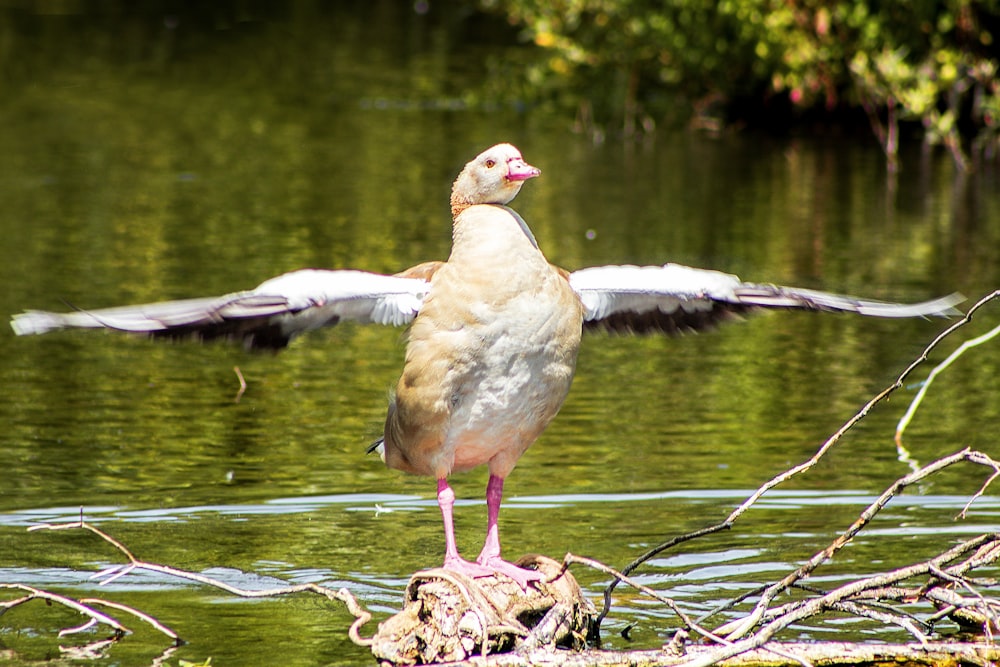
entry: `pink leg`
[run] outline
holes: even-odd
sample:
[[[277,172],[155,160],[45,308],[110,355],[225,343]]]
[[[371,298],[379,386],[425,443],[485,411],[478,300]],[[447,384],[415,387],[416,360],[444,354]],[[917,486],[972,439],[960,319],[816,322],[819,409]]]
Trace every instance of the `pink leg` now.
[[[493,571],[504,574],[515,580],[523,589],[527,589],[529,582],[544,579],[542,574],[536,571],[524,569],[501,559],[501,551],[499,539],[498,524],[499,513],[503,492],[504,479],[491,474],[487,487],[486,495],[488,511],[488,525],[486,539],[482,550],[476,562],[488,568]]]
[[[481,563],[494,559],[499,559],[501,552],[498,530],[498,520],[503,491],[504,479],[496,476],[491,475],[488,482],[486,493],[488,516],[487,533],[483,548],[477,560]]]
[[[453,509],[455,498],[455,494],[445,479],[441,477],[438,481],[438,502],[442,515],[444,525],[446,545],[444,563],[444,568],[473,577],[491,576],[492,570],[486,567],[472,563],[461,558],[458,552],[454,534],[453,517]]]

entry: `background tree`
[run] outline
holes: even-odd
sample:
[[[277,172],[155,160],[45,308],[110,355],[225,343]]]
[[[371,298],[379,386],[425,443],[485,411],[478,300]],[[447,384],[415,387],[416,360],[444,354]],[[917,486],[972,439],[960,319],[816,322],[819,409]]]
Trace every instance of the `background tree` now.
[[[998,152],[1000,103],[993,32],[1000,26],[1000,5],[994,0],[950,0],[943,2],[846,0],[830,3],[813,0],[725,0],[713,5],[691,0],[557,0],[481,0],[485,7],[503,12],[539,49],[528,65],[528,93],[545,102],[575,106],[581,127],[599,134],[616,125],[626,135],[652,130],[658,122],[684,122],[715,131],[727,124],[785,125],[817,117],[836,122],[866,114],[893,167],[901,127],[922,128],[925,142],[947,146],[960,168],[969,167],[968,154],[993,160]]]

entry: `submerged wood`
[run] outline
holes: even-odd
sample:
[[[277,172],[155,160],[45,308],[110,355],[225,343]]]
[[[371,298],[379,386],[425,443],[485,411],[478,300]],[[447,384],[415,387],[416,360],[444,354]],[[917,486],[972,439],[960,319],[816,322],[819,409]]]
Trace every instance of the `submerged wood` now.
[[[525,555],[516,562],[518,566],[541,571],[551,582],[539,582],[525,591],[510,578],[499,575],[475,579],[440,568],[417,573],[411,579],[406,590],[403,610],[381,623],[372,641],[372,652],[382,665],[416,665],[465,660],[470,657],[511,651],[522,653],[543,648],[583,649],[585,638],[596,613],[594,606],[585,598],[574,577],[556,561],[540,555]]]
[[[804,665],[832,667],[949,667],[963,665],[995,665],[1000,658],[1000,646],[987,643],[942,643],[867,644],[844,642],[771,642],[762,647],[711,664],[727,667],[800,667]],[[448,667],[532,667],[536,666],[583,667],[672,667],[690,664],[711,655],[713,646],[693,646],[681,653],[666,648],[659,650],[569,652],[546,648],[525,654],[514,653],[471,658],[452,664]]]

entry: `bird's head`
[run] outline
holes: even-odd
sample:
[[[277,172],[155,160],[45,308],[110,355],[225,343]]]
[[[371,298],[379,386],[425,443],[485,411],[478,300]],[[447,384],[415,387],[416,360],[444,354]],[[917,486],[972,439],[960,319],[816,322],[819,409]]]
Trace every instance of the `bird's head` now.
[[[456,216],[467,207],[479,204],[507,204],[517,195],[524,181],[540,175],[540,170],[526,163],[517,148],[505,143],[496,145],[482,152],[466,165],[454,183],[451,198],[452,215]]]

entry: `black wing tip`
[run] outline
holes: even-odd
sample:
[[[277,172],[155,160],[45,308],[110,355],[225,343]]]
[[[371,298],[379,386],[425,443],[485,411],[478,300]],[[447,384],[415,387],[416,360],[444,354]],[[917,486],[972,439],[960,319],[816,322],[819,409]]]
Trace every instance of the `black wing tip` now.
[[[837,313],[853,313],[871,317],[890,318],[906,318],[955,317],[964,314],[954,307],[965,300],[964,294],[956,293],[920,302],[906,303],[878,300],[803,288],[766,284],[745,283],[735,290],[735,297],[741,303],[769,309],[790,310],[806,310]]]
[[[249,331],[241,331],[237,326],[229,327],[221,325],[214,327],[181,327],[147,332],[148,338],[177,343],[217,343],[240,344],[245,350],[253,352],[277,352],[288,347],[292,337],[282,332],[280,326],[275,324],[265,327],[257,327]]]
[[[710,331],[727,322],[739,320],[759,309],[754,305],[723,303],[715,303],[711,309],[686,311],[681,308],[669,313],[658,310],[652,310],[640,313],[629,311],[617,312],[603,318],[584,321],[584,331],[602,331],[616,335],[635,335],[662,334],[673,336]]]

